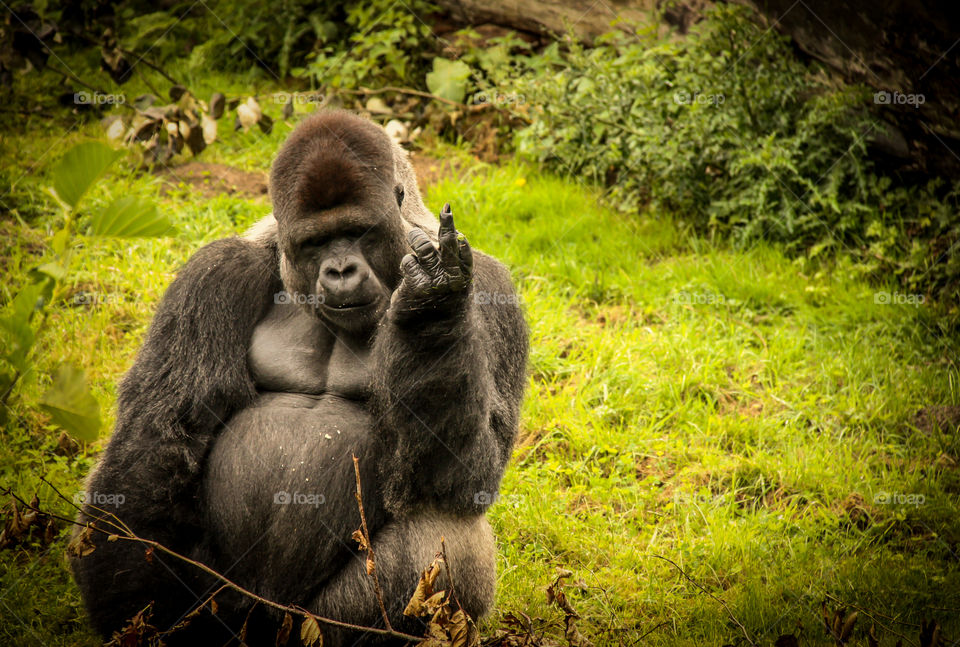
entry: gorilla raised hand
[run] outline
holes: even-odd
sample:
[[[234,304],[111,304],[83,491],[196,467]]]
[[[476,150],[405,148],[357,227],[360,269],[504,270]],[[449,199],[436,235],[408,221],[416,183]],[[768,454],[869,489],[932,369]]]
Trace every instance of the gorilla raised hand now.
[[[526,329],[515,298],[479,299],[478,293],[513,295],[509,272],[494,259],[471,250],[446,206],[438,223],[423,206],[409,162],[378,126],[342,111],[311,116],[294,131],[274,162],[270,184],[275,213],[245,237],[216,241],[195,254],[168,289],[134,365],[119,388],[117,428],[87,486],[88,493],[123,495],[109,508],[136,533],[208,565],[258,595],[356,625],[382,626],[381,613],[352,534],[359,526],[352,455],[359,456],[366,514],[387,610],[394,627],[416,633],[421,627],[401,612],[444,536],[458,599],[472,617],[483,615],[492,605],[495,579],[494,542],[484,512],[496,492],[516,434],[527,352]],[[132,541],[109,541],[93,532],[94,551],[71,562],[94,626],[106,636],[152,603],[152,623],[163,632],[221,587],[219,582],[181,561]],[[217,594],[218,613],[204,612],[166,638],[167,644],[223,644],[245,628],[248,644],[273,644],[280,618],[270,610],[228,590]],[[324,625],[325,645],[381,640]],[[88,506],[82,516],[86,521],[101,514]]]

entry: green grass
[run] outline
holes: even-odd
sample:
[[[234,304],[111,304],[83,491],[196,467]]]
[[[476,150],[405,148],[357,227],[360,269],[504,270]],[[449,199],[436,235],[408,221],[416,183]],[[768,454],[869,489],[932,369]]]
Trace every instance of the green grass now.
[[[931,308],[875,303],[877,288],[857,281],[843,263],[827,266],[789,260],[769,246],[740,251],[692,237],[659,213],[631,219],[598,206],[594,191],[516,162],[497,169],[476,164],[454,149],[438,153],[461,157],[466,171],[427,190],[432,210],[451,201],[459,227],[476,246],[509,264],[520,287],[532,337],[530,377],[518,445],[491,516],[501,546],[497,612],[482,627],[490,634],[510,615],[530,615],[536,628],[563,642],[562,613],[547,605],[544,590],[560,568],[574,572],[567,594],[582,617],[579,628],[599,645],[644,643],[654,645],[728,644],[744,640],[740,622],[753,641],[770,646],[779,634],[801,632],[802,644],[830,644],[818,619],[822,601],[862,608],[854,636],[862,644],[872,619],[882,643],[916,644],[921,619],[938,619],[947,639],[960,639],[960,446],[956,430],[923,425],[917,413],[928,406],[960,407],[957,341],[938,337]],[[270,210],[266,199],[204,198],[186,188],[163,195],[156,177],[125,172],[119,166],[87,199],[89,208],[123,193],[153,198],[178,226],[177,236],[158,240],[87,242],[77,258],[66,299],[54,305],[35,356],[39,370],[23,382],[13,418],[0,435],[0,481],[28,497],[38,490],[42,505],[70,514],[39,480],[43,474],[70,497],[97,457],[98,446],[75,455],[58,449],[59,431],[29,403],[36,402],[56,364],[67,359],[84,367],[110,425],[117,381],[131,363],[158,300],[178,267],[203,243],[241,231]],[[0,552],[0,645],[94,645],[98,641],[85,626],[78,596],[64,564],[65,528],[49,548],[30,545]],[[2,199],[13,212],[0,221],[5,303],[36,260],[56,215],[40,191],[48,163],[97,127],[66,136],[33,126],[4,138],[2,178],[15,189]],[[229,132],[200,159],[264,171],[290,127],[280,122],[271,135]],[[923,495],[922,505],[883,503],[883,495]],[[81,291],[101,296],[99,304],[74,306],[68,296]],[[708,595],[657,555],[671,560]]]

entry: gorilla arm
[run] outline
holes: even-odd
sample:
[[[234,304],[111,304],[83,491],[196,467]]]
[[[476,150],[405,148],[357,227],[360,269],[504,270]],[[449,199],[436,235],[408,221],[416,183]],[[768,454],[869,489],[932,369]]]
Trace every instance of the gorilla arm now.
[[[249,403],[256,393],[247,368],[246,355],[253,329],[266,310],[277,288],[275,249],[237,238],[217,241],[196,252],[164,295],[135,363],[120,386],[116,429],[86,487],[89,493],[123,495],[120,505],[102,508],[120,517],[137,535],[156,540],[178,551],[191,552],[196,546],[183,545],[200,523],[197,506],[204,457],[217,429],[233,412]],[[148,564],[141,545],[123,541],[108,543],[101,533],[93,533],[94,552],[82,558],[74,558],[72,565],[97,629],[109,632],[146,605],[143,594],[152,590],[159,621],[166,610],[160,600],[175,592],[163,590],[171,586],[179,589],[180,605],[193,600],[171,577],[181,578],[167,568]],[[157,586],[143,586],[151,578]],[[87,515],[99,515],[86,506]]]
[[[386,508],[395,515],[409,510],[426,509],[468,514],[483,511],[493,500],[515,439],[524,384],[527,349],[526,328],[509,273],[496,259],[474,252],[455,229],[448,205],[440,216],[439,251],[419,229],[408,235],[415,253],[405,257],[402,264],[403,280],[393,296],[391,307],[374,343],[371,407],[381,445],[379,472]]]

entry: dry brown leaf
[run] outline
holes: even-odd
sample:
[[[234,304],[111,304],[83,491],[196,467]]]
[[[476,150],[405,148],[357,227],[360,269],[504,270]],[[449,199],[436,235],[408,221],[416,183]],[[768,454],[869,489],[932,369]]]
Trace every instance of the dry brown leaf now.
[[[285,613],[281,626],[276,636],[275,645],[277,647],[282,647],[286,645],[289,639],[291,633],[293,621],[292,617],[289,613]]]
[[[359,550],[364,551],[368,550],[369,546],[368,545],[365,537],[360,529],[356,529],[352,535],[352,539],[357,542],[359,546]]]
[[[447,629],[450,639],[451,647],[475,647],[479,645],[479,634],[475,627],[469,615],[461,609],[450,616]]]
[[[300,637],[302,644],[307,647],[322,647],[323,643],[323,637],[317,621],[315,618],[308,616],[304,620],[301,626]]]
[[[94,552],[95,548],[91,540],[93,531],[92,527],[88,525],[81,531],[75,535],[68,545],[68,554],[75,557],[80,558],[84,557]]]
[[[419,617],[428,613],[425,607],[425,603],[433,594],[433,586],[435,581],[441,570],[442,558],[436,558],[427,569],[423,571],[414,593],[404,611],[404,615],[414,617]]]

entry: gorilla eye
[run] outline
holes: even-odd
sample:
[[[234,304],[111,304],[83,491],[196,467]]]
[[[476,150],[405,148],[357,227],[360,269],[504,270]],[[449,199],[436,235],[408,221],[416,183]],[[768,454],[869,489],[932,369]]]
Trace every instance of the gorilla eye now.
[[[405,193],[404,188],[402,184],[396,185],[394,190],[398,206],[398,207],[402,206],[403,201]]]
[[[311,251],[323,246],[326,242],[325,238],[321,236],[317,236],[305,239],[300,245],[300,249],[306,251]]]

